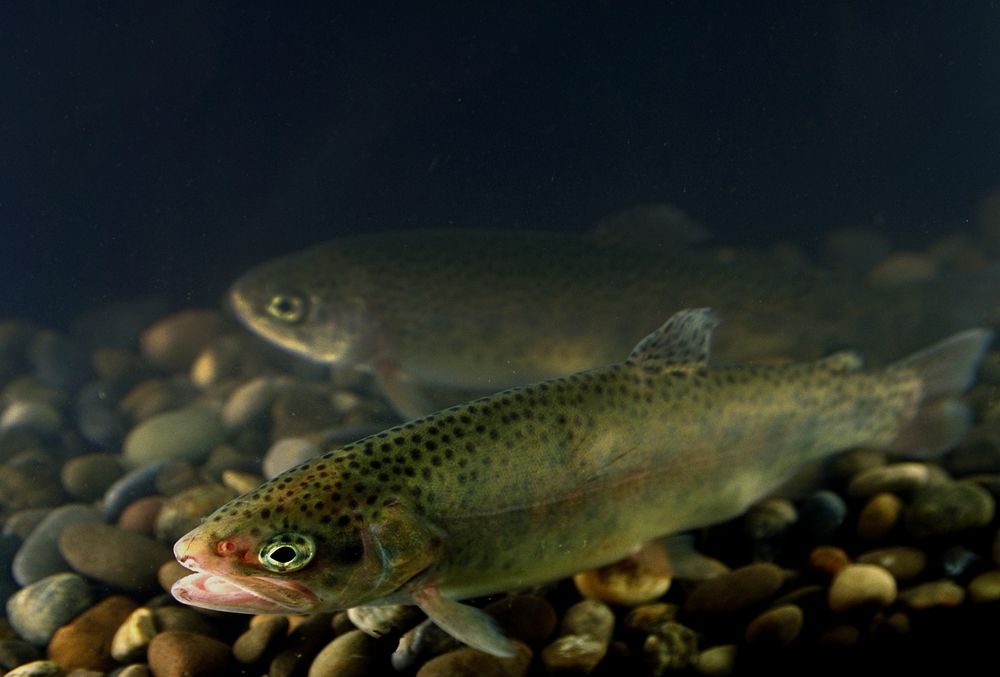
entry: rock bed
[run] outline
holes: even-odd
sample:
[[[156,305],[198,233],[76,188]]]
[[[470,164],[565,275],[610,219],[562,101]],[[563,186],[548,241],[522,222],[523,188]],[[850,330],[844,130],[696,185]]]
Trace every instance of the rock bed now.
[[[324,369],[302,364],[258,342],[212,310],[189,310],[164,317],[142,304],[110,308],[82,321],[78,339],[12,321],[0,322],[0,593],[6,601],[6,617],[0,625],[0,666],[11,675],[353,675],[663,674],[672,672],[711,675],[862,665],[918,665],[944,647],[954,668],[993,651],[988,632],[1000,622],[1000,539],[995,512],[1000,480],[1000,355],[991,354],[970,397],[978,425],[957,449],[935,463],[903,462],[871,450],[854,450],[831,460],[823,474],[825,487],[793,500],[770,497],[736,520],[698,532],[694,544],[716,576],[699,582],[669,581],[631,562],[533,590],[482,601],[518,646],[517,656],[501,660],[458,645],[411,607],[390,607],[298,617],[206,613],[179,605],[164,591],[185,571],[171,559],[171,544],[219,504],[317,452],[334,428],[352,437],[394,423],[391,414],[364,381],[330,384]]]

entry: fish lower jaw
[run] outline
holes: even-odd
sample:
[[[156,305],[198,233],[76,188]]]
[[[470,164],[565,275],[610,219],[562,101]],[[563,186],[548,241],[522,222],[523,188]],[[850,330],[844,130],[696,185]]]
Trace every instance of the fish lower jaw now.
[[[258,614],[303,614],[313,612],[319,605],[319,599],[305,587],[292,581],[279,582],[261,577],[228,577],[210,573],[199,572],[187,576],[175,582],[171,588],[171,593],[178,601],[192,606],[219,611]],[[264,589],[271,593],[266,595]]]

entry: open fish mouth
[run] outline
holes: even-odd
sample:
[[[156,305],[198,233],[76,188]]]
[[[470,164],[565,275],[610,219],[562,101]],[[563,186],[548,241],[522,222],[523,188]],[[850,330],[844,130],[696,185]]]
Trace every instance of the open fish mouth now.
[[[177,600],[193,606],[220,611],[244,613],[273,613],[280,614],[293,613],[298,614],[312,612],[319,604],[319,599],[306,587],[294,581],[255,576],[222,576],[210,573],[199,572],[184,577],[172,584],[171,593]]]

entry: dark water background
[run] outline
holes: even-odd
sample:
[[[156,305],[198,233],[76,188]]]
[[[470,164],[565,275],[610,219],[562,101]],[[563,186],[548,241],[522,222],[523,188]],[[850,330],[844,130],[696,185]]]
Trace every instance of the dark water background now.
[[[884,229],[901,245],[919,245],[968,224],[977,201],[1000,182],[1000,11],[998,3],[848,2],[652,3],[598,2],[408,3],[313,3],[291,8],[263,2],[4,2],[0,14],[0,316],[22,316],[59,326],[87,306],[150,292],[165,292],[176,305],[215,304],[236,274],[256,262],[341,233],[363,230],[444,226],[585,229],[603,215],[639,201],[672,202],[705,224],[722,240],[746,245],[790,238],[809,250],[832,227],[866,226]]]

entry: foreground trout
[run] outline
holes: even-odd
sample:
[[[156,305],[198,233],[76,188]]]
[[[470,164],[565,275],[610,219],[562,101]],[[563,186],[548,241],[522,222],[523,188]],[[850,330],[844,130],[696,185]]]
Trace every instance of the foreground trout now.
[[[929,454],[950,446],[967,428],[968,412],[956,397],[967,388],[992,335],[984,329],[970,329],[888,368],[866,373],[854,353],[840,353],[811,364],[708,369],[706,356],[715,320],[707,309],[682,311],[641,342],[624,362],[500,393],[392,428],[307,462],[223,506],[175,545],[177,561],[196,572],[174,584],[173,595],[183,602],[212,609],[252,613],[306,613],[385,603],[415,603],[439,626],[473,647],[498,655],[511,655],[513,647],[482,611],[454,601],[545,582],[622,559],[653,538],[734,517],[789,477],[800,465],[853,446],[870,445],[912,454]]]

